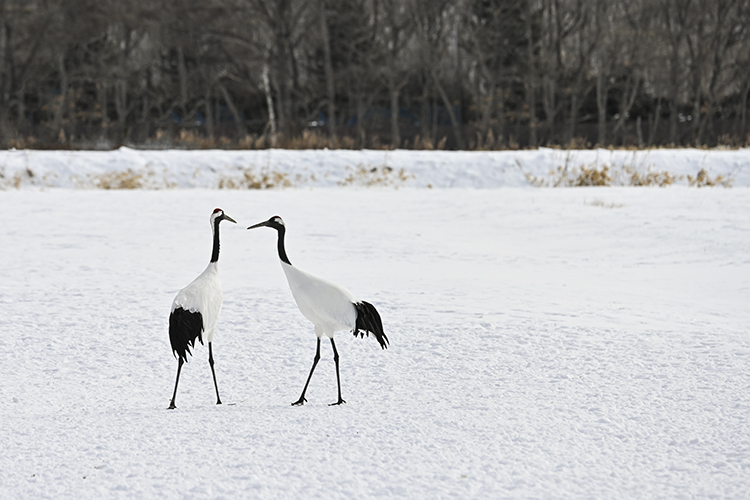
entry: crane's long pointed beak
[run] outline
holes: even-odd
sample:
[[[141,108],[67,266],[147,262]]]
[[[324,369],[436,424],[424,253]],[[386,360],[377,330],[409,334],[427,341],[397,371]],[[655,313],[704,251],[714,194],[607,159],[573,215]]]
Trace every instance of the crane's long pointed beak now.
[[[223,218],[231,222],[236,223],[236,221],[230,217],[228,215],[224,214]]]
[[[265,221],[251,226],[247,228],[248,230],[251,229],[265,226],[267,225],[267,221]]]

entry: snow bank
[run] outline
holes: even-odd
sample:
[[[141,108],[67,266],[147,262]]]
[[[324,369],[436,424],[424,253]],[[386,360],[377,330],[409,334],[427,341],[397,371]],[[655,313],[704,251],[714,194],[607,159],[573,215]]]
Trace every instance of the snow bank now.
[[[148,151],[121,148],[113,151],[57,151],[11,150],[0,152],[0,188],[54,187],[87,189],[135,188],[156,189],[179,188],[244,188],[370,186],[456,188],[489,188],[529,186],[535,179],[537,184],[554,184],[555,173],[583,168],[601,169],[607,166],[614,174],[613,184],[623,184],[624,169],[641,174],[667,172],[676,177],[675,184],[688,184],[703,169],[710,178],[722,177],[729,180],[733,186],[750,186],[750,149],[728,150],[666,149],[636,151],[616,150],[561,150],[545,148],[526,151],[463,151],[287,150],[248,150],[238,151],[208,150],[186,151],[182,150]]]

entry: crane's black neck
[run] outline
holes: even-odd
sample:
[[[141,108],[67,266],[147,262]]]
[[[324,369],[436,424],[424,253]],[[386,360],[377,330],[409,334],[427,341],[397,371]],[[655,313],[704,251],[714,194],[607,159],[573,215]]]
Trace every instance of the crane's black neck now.
[[[217,217],[213,224],[213,247],[211,259],[211,263],[217,262],[219,258],[220,245],[219,226],[220,221]]]
[[[278,233],[278,238],[277,245],[279,257],[281,261],[287,264],[292,265],[287,256],[285,249],[285,226],[281,226],[276,228]]]

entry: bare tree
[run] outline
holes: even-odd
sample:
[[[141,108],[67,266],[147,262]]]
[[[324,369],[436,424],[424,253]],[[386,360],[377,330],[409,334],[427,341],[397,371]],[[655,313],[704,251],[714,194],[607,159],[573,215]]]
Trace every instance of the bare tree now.
[[[565,105],[565,101],[561,98],[571,72],[569,68],[583,62],[570,51],[575,49],[577,41],[570,39],[582,24],[582,17],[583,11],[580,7],[581,0],[542,0],[541,25],[541,36],[539,42],[539,67],[541,75],[541,85],[542,99],[546,120],[547,142],[552,142],[557,138],[556,124],[560,112]],[[568,53],[572,56],[565,60]]]
[[[465,143],[458,118],[455,111],[453,101],[450,97],[443,82],[447,79],[444,74],[455,75],[459,69],[457,58],[458,27],[459,17],[453,7],[453,2],[446,0],[416,0],[412,7],[411,15],[414,20],[418,56],[420,67],[431,80],[443,103],[450,120],[456,143],[459,149],[463,149]]]
[[[325,0],[319,0],[318,10],[319,14],[321,38],[323,49],[327,99],[329,136],[335,141],[336,137],[336,108],[335,104],[336,100],[335,82],[328,25]]]
[[[697,144],[703,144],[707,125],[713,120],[715,104],[731,86],[734,70],[731,57],[747,36],[747,19],[742,19],[739,15],[740,0],[717,0],[713,1],[701,0],[698,4],[699,11],[697,29],[687,38],[692,60],[696,61],[693,78],[695,83],[694,90],[693,123],[694,139]]]
[[[525,12],[522,5],[514,0],[475,0],[467,3],[463,13],[462,36],[462,48],[468,56],[469,66],[468,75],[475,102],[479,108],[480,120],[479,130],[480,146],[483,138],[487,137],[493,123],[496,124],[498,136],[503,137],[505,123],[504,92],[518,76],[512,66],[518,62],[526,47],[518,43],[528,36],[527,26],[523,18]]]
[[[302,0],[241,0],[242,5],[247,8],[246,15],[256,16],[260,22],[254,26],[264,31],[259,41],[264,44],[265,64],[268,68],[271,85],[275,92],[279,131],[289,137],[298,131],[298,123],[295,119],[297,104],[299,77],[299,67],[297,59],[297,49],[304,40],[315,20],[311,8],[311,4]]]
[[[405,1],[401,0],[381,0],[376,3],[375,14],[380,31],[377,38],[378,43],[382,45],[381,49],[385,57],[381,66],[381,77],[385,82],[389,99],[390,117],[391,143],[393,147],[400,147],[402,143],[399,122],[401,103],[400,95],[403,88],[408,82],[413,72],[413,67],[406,58],[408,54],[407,47],[414,37],[414,23]]]

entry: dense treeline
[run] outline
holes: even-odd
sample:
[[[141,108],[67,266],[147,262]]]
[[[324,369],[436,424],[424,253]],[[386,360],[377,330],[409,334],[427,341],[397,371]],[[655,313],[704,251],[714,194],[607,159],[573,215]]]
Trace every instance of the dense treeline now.
[[[111,147],[123,144],[160,147],[175,145],[202,147],[380,147],[493,149],[553,145],[573,146],[746,145],[750,139],[747,116],[750,91],[750,0],[75,0],[0,0],[0,147]]]

